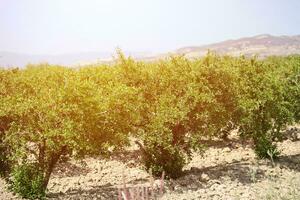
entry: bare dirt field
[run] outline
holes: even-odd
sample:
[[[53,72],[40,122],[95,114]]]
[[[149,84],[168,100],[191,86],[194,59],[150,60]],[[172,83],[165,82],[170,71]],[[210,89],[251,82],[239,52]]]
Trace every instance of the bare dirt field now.
[[[164,194],[161,199],[167,200],[172,199],[191,200],[189,199],[234,200],[242,199],[246,200],[267,199],[289,199],[300,200],[300,141],[295,141],[287,140],[279,144],[279,148],[282,152],[278,162],[277,160],[274,167],[269,160],[257,160],[254,153],[249,144],[243,144],[231,142],[211,146],[203,156],[195,154],[190,164],[185,167],[184,176],[176,180],[165,180]],[[149,186],[151,176],[143,170],[141,165],[137,163],[138,157],[138,153],[131,151],[117,156],[113,159],[99,159],[93,158],[85,159],[84,162],[77,162],[73,161],[57,166],[56,170],[49,183],[47,199],[118,199],[118,188],[122,187],[124,176],[128,187],[135,187],[139,185]],[[5,182],[0,179],[0,199],[20,199],[7,191]],[[159,187],[160,179],[154,180],[154,187]]]

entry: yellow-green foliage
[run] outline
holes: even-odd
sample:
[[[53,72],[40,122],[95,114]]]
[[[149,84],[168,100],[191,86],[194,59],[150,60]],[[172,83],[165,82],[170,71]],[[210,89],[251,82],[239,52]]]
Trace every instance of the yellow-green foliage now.
[[[190,158],[192,150],[202,150],[203,144],[199,142],[202,137],[224,137],[222,131],[230,124],[240,128],[240,133],[247,138],[252,138],[259,147],[259,141],[270,142],[280,137],[280,130],[286,125],[299,119],[300,104],[299,73],[300,57],[294,56],[283,58],[277,57],[260,60],[253,58],[219,56],[209,53],[206,57],[195,60],[189,60],[180,56],[154,62],[139,62],[124,57],[121,53],[113,66],[97,65],[74,69],[57,66],[42,65],[30,66],[25,69],[0,70],[0,139],[6,155],[0,155],[5,161],[8,153],[14,165],[35,164],[43,176],[43,184],[45,189],[54,166],[62,155],[79,158],[86,155],[105,154],[114,149],[119,149],[127,145],[129,136],[137,138],[142,149],[145,167],[158,175],[164,170],[169,177],[177,177]],[[259,155],[266,158],[267,152],[261,152],[258,148]]]

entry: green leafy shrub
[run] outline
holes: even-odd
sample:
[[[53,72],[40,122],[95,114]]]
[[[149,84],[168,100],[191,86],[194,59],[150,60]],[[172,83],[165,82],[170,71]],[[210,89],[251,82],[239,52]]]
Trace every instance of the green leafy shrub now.
[[[181,150],[176,147],[167,147],[163,145],[165,144],[158,144],[154,142],[153,144],[149,144],[149,142],[145,147],[145,152],[143,155],[144,164],[147,170],[153,172],[151,173],[155,176],[160,176],[160,175],[164,170],[167,175],[172,178],[176,178],[182,175],[182,168],[184,167],[187,162],[186,157]]]
[[[10,128],[10,124],[12,121],[12,117],[7,105],[7,100],[11,94],[11,88],[13,87],[13,83],[11,77],[15,72],[16,74],[18,70],[14,69],[15,70],[1,70],[0,68],[0,175],[3,176],[7,177],[7,176],[10,172],[11,168],[13,164],[12,160],[10,159],[11,155],[11,148],[9,144],[5,141],[6,135],[6,131]]]
[[[230,67],[223,67],[223,58],[212,54],[198,61],[193,62],[182,57],[173,57],[167,60],[152,64],[147,65],[122,57],[121,62],[118,67],[118,75],[122,81],[128,86],[137,88],[139,92],[139,98],[141,102],[137,110],[140,114],[140,121],[135,125],[137,129],[137,137],[142,140],[141,148],[144,151],[143,162],[147,170],[152,169],[153,172],[158,175],[165,171],[167,176],[172,177],[177,177],[181,175],[183,166],[189,162],[193,151],[202,152],[204,145],[199,142],[201,137],[209,137],[220,136],[220,130],[226,126],[229,120],[232,120],[236,101],[234,97],[236,92],[235,80],[237,76],[234,69]],[[222,76],[226,81],[220,80],[219,76]]]
[[[287,64],[290,66],[281,65],[282,63],[289,62],[288,58],[270,58],[269,60],[259,61],[255,59],[247,60],[240,64],[239,68],[240,72],[239,91],[239,97],[238,95],[240,115],[238,122],[240,132],[243,137],[248,138],[252,138],[255,144],[255,151],[258,157],[265,158],[270,158],[266,152],[273,152],[276,148],[272,141],[281,140],[282,131],[287,125],[293,123],[295,120],[295,94],[291,95],[292,86],[289,81],[290,77],[295,75],[291,68],[291,63]]]
[[[22,164],[24,165],[17,166],[13,169],[12,174],[12,184],[13,191],[19,194],[23,197],[29,199],[43,199],[45,196],[45,191],[43,187],[43,173],[39,171],[36,165],[34,164]]]
[[[278,158],[280,152],[278,150],[276,144],[273,143],[271,139],[269,139],[264,136],[260,137],[258,137],[255,142],[255,151],[256,155],[260,158],[268,158],[272,160]]]
[[[15,73],[11,73],[7,75],[9,82],[6,86],[8,92],[4,94],[0,101],[2,106],[0,112],[0,122],[6,125],[4,137],[5,142],[10,148],[11,158],[16,163],[22,163],[20,170],[26,170],[20,174],[16,172],[18,176],[26,176],[27,165],[34,162],[36,168],[39,172],[38,180],[42,179],[41,187],[45,193],[50,178],[54,168],[62,156],[72,158],[81,158],[87,155],[107,155],[114,149],[121,148],[128,143],[127,137],[133,126],[127,120],[134,121],[135,112],[133,112],[134,106],[134,98],[136,91],[122,84],[114,83],[112,85],[108,83],[101,85],[92,80],[88,80],[85,76],[85,72],[56,66],[41,65],[39,66],[30,66]],[[23,197],[35,196],[34,192],[37,192],[36,196],[40,195],[40,188],[31,190],[25,187],[24,191],[18,183],[22,180],[17,179],[13,186],[15,192],[20,192]],[[36,180],[32,181],[32,188],[37,186]],[[11,120],[5,122],[4,118],[10,118]],[[28,174],[33,173],[29,169]],[[26,192],[31,192],[27,196]],[[11,83],[12,87],[8,87]],[[5,162],[8,158],[4,158]]]

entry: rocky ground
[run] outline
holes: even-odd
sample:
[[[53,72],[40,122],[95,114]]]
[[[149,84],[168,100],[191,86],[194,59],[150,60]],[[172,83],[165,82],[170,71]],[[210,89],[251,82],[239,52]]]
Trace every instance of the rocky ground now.
[[[243,199],[247,200],[266,199],[289,199],[300,200],[300,141],[295,141],[287,140],[278,144],[281,151],[282,151],[280,159],[274,164],[267,160],[257,160],[250,144],[242,144],[239,142],[230,141],[226,143],[215,144],[210,147],[203,156],[195,154],[190,164],[186,166],[184,176],[176,180],[164,180],[164,194],[161,199],[167,200],[172,199],[179,199],[184,200],[195,199],[228,200]],[[86,159],[82,162],[69,162],[58,166],[49,184],[48,199],[118,199],[118,188],[121,188],[124,180],[125,180],[127,187],[148,186],[153,182],[155,187],[159,187],[160,180],[151,180],[151,176],[143,170],[141,166],[137,163],[138,155],[134,150],[121,155],[117,155],[115,159],[109,160],[103,160],[92,158]],[[13,194],[7,191],[4,181],[0,179],[0,199],[17,199]]]
[[[0,199],[3,200],[17,199],[19,198],[15,197],[15,195],[8,191],[7,186],[8,188],[8,186],[3,179],[0,178]]]

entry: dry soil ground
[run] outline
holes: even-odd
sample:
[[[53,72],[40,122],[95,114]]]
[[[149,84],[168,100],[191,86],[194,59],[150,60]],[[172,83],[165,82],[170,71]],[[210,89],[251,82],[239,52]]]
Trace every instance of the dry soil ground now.
[[[300,200],[300,141],[295,141],[287,140],[278,144],[281,151],[282,151],[280,159],[273,166],[271,162],[266,160],[257,160],[249,144],[236,143],[232,141],[225,144],[216,144],[209,148],[203,156],[195,154],[190,164],[185,169],[185,175],[177,180],[165,180],[165,193],[162,199],[210,199],[215,200],[219,199],[226,200],[245,199],[245,200],[268,199],[289,199]],[[117,199],[118,191],[118,187],[121,187],[124,175],[128,186],[134,187],[138,185],[150,185],[150,175],[144,171],[137,161],[138,155],[135,151],[131,151],[118,156],[114,159],[108,160],[102,160],[93,158],[85,159],[84,162],[70,162],[59,165],[50,181],[48,195],[47,199]],[[0,179],[0,199],[20,199],[7,191],[4,181]],[[159,185],[160,181],[155,179],[154,186]]]

